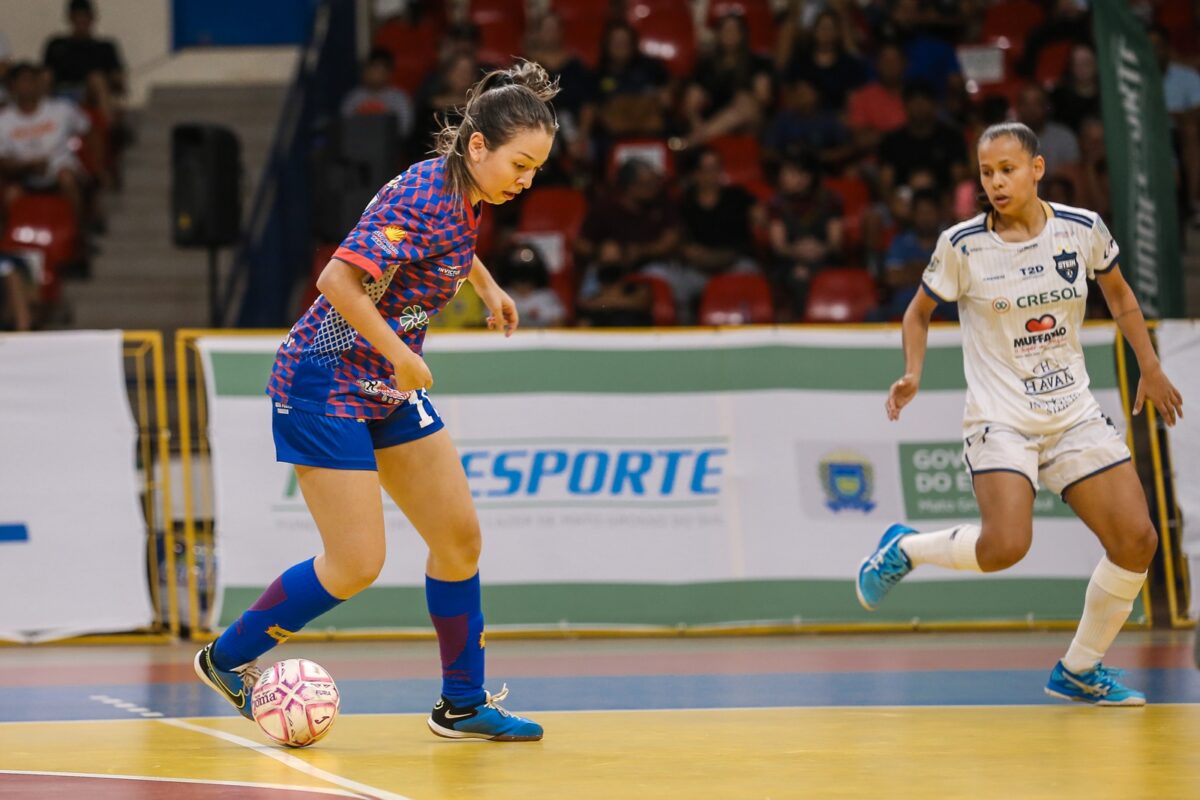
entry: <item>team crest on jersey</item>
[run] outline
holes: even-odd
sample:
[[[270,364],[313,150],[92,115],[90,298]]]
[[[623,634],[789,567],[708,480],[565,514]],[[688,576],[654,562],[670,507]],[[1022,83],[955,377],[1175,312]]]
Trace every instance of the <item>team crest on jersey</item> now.
[[[873,485],[873,467],[870,461],[854,452],[846,451],[836,451],[826,455],[820,462],[818,469],[822,487],[826,496],[826,505],[831,511],[856,510],[868,512],[874,509],[876,503],[872,501]]]
[[[993,300],[992,306],[994,311],[999,314],[1007,313],[1011,308],[1011,303],[1006,297],[998,297]]]
[[[1079,269],[1077,258],[1077,254],[1073,252],[1065,252],[1054,256],[1055,266],[1057,272],[1065,281],[1071,284],[1075,282]]]

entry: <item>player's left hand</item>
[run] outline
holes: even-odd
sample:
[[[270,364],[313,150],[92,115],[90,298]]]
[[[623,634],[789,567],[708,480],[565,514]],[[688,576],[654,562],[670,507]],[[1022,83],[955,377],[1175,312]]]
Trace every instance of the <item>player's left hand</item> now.
[[[1171,383],[1160,365],[1156,365],[1149,370],[1142,372],[1139,382],[1135,401],[1131,412],[1135,415],[1140,413],[1146,400],[1150,400],[1169,426],[1173,426],[1183,415],[1181,394]]]
[[[502,330],[507,338],[517,330],[519,323],[519,316],[514,302],[510,296],[497,286],[481,298],[490,311],[490,315],[487,319],[487,327],[491,330]]]

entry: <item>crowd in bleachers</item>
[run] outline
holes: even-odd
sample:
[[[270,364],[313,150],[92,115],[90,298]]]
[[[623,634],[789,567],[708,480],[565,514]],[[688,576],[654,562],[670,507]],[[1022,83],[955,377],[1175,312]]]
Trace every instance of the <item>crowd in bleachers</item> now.
[[[379,22],[360,88],[345,101],[344,114],[385,111],[398,117],[407,162],[426,158],[437,119],[453,113],[483,70],[522,57],[538,61],[559,78],[559,134],[552,156],[530,192],[510,205],[488,210],[478,252],[513,288],[527,325],[609,326],[898,319],[916,287],[941,228],[978,212],[974,140],[986,124],[1017,118],[1038,132],[1047,164],[1044,197],[1111,215],[1095,50],[1086,2],[1075,0],[791,0],[784,5],[759,0],[592,0],[552,0],[535,15],[524,0],[470,0],[453,11],[441,0],[412,0],[405,13]],[[1173,124],[1184,224],[1200,212],[1200,85],[1195,8],[1191,0],[1132,0],[1157,49]],[[448,312],[459,322],[478,319],[477,308]]]
[[[0,39],[0,74],[4,84],[0,98],[0,330],[27,330],[43,325],[58,306],[64,275],[86,273],[89,234],[103,226],[100,192],[117,184],[122,125],[120,102],[124,91],[124,72],[117,45],[94,35],[96,12],[90,0],[70,0],[66,4],[67,31],[46,41],[41,63],[14,62],[6,40]]]

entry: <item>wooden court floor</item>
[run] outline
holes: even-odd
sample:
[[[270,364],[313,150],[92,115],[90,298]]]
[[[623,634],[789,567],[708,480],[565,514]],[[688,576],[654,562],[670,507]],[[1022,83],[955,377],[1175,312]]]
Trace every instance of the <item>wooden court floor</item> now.
[[[395,799],[640,798],[1200,798],[1200,675],[1192,663],[1190,634],[1124,634],[1108,662],[1129,669],[1129,682],[1146,690],[1152,704],[1144,709],[1102,709],[1054,702],[1040,693],[1046,676],[1069,639],[1068,633],[579,641],[489,642],[489,674],[510,685],[509,707],[537,718],[548,731],[541,743],[504,744],[440,741],[429,734],[423,721],[438,687],[433,643],[292,643],[277,651],[281,657],[303,655],[329,667],[343,693],[343,713],[327,740],[299,752],[275,747],[190,675],[191,646],[0,648],[0,798],[293,798],[343,796]]]

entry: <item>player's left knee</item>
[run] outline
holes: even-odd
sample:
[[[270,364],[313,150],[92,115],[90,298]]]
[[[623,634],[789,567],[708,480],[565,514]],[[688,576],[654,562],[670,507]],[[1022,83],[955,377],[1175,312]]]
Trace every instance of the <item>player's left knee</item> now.
[[[1110,558],[1126,568],[1135,571],[1145,571],[1151,563],[1157,550],[1158,544],[1158,537],[1157,532],[1150,521],[1146,520],[1144,524],[1130,530],[1122,537],[1115,554],[1110,554]]]
[[[477,524],[463,526],[456,530],[450,535],[444,537],[431,548],[438,560],[466,568],[477,566],[481,553],[482,544],[480,530]]]

